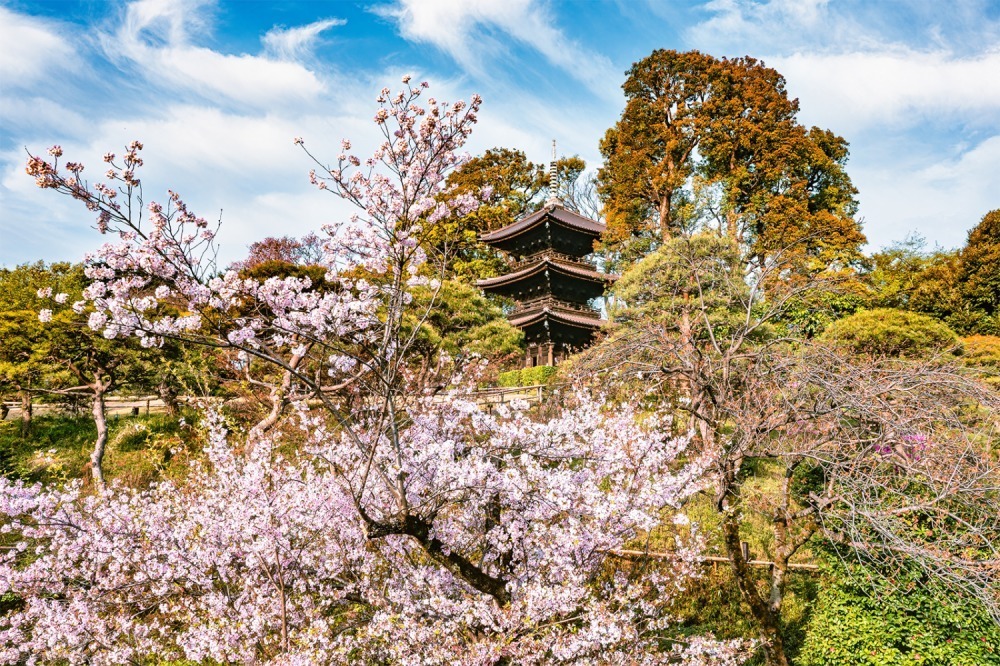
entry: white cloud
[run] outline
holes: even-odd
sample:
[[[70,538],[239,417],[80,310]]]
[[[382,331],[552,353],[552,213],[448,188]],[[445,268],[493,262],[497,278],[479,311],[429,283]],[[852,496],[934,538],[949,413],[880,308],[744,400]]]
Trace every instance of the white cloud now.
[[[786,57],[771,58],[768,62],[786,77],[790,93],[801,99],[804,119],[808,122],[834,128],[837,132],[850,132],[873,126],[890,124],[917,125],[929,117],[955,117],[980,113],[1000,115],[1000,49],[969,57],[956,57],[946,52],[916,52],[906,48],[887,51],[833,54],[799,53]]]
[[[902,164],[887,168],[881,164],[851,170],[855,183],[860,188],[861,214],[866,219],[866,232],[873,247],[879,247],[904,238],[913,231],[947,248],[964,245],[968,230],[977,224],[983,214],[1000,206],[1000,135],[994,135],[949,160],[934,160],[935,155],[922,163],[910,165]]]
[[[23,86],[34,83],[43,78],[53,68],[76,69],[76,62],[73,58],[73,50],[65,37],[61,35],[55,25],[47,21],[16,13],[0,5],[0,75],[3,81],[3,87]]]
[[[245,54],[235,55],[225,54],[193,43],[193,37],[206,35],[210,28],[208,17],[212,3],[207,0],[137,0],[126,7],[124,19],[116,32],[103,38],[105,49],[112,59],[137,65],[150,81],[183,91],[193,92],[211,100],[221,95],[230,101],[254,105],[259,108],[297,105],[317,97],[325,90],[324,82],[312,71],[299,63],[258,55]],[[304,44],[304,37],[299,37],[299,42]]]
[[[730,40],[737,38],[741,40],[770,36],[772,39],[792,36],[776,34],[774,28],[778,25],[786,29],[791,28],[801,31],[813,28],[820,24],[826,13],[828,0],[770,0],[766,2],[755,2],[744,0],[712,0],[701,6],[703,10],[713,14],[710,18],[692,28],[689,34],[697,40],[723,39]]]
[[[504,57],[507,51],[505,43],[513,40],[542,54],[549,63],[565,71],[597,94],[605,97],[616,96],[619,73],[607,57],[587,50],[569,38],[558,28],[543,7],[533,0],[479,0],[472,2],[457,0],[398,0],[397,4],[377,7],[376,12],[397,22],[401,35],[409,41],[430,43],[448,54],[467,71],[480,76],[486,75],[486,56],[495,59]],[[495,37],[494,32],[502,32],[503,38]]]
[[[346,207],[330,195],[320,192],[308,183],[307,174],[312,163],[292,141],[297,134],[310,138],[311,148],[321,155],[337,154],[340,136],[351,136],[375,126],[366,118],[363,129],[354,118],[313,115],[287,116],[230,114],[215,108],[179,105],[164,108],[162,118],[113,118],[92,126],[86,136],[61,141],[67,159],[84,163],[91,183],[103,181],[101,155],[108,151],[119,152],[132,137],[143,140],[145,165],[139,172],[146,201],[165,201],[167,188],[177,191],[194,212],[210,220],[222,218],[220,258],[224,264],[241,256],[249,243],[269,235],[301,234],[350,215]],[[3,212],[0,264],[20,262],[22,257],[76,260],[108,239],[93,231],[93,215],[77,202],[38,188],[24,172],[24,155],[16,151],[0,156],[5,166],[0,185]],[[339,128],[331,137],[330,124]]]
[[[342,26],[346,24],[345,19],[330,18],[294,28],[273,28],[265,34],[262,40],[269,54],[279,60],[288,60],[295,61],[309,55],[316,41],[321,33],[335,26]]]

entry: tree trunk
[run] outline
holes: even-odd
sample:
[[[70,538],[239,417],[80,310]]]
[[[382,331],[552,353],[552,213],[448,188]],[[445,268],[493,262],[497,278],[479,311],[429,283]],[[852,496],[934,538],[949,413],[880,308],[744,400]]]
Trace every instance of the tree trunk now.
[[[20,434],[22,438],[26,438],[30,434],[33,411],[33,407],[31,395],[28,391],[20,391],[21,407],[21,417]]]
[[[668,241],[671,237],[671,202],[672,190],[661,195],[660,200],[659,212],[661,237],[664,242]]]
[[[9,413],[9,408],[6,403],[0,400],[0,421],[5,420]]]
[[[157,392],[160,398],[163,402],[165,406],[167,414],[174,417],[178,416],[180,412],[179,404],[177,398],[177,389],[166,380],[162,380],[157,387]]]
[[[98,488],[104,490],[105,482],[103,475],[103,459],[108,437],[108,431],[106,417],[105,394],[107,389],[99,378],[95,386],[92,404],[92,412],[97,431],[97,437],[94,448],[90,456],[92,476]]]
[[[739,532],[739,520],[731,507],[726,513],[723,520],[723,532],[727,554],[732,563],[735,581],[743,599],[748,605],[758,625],[758,630],[764,652],[767,666],[789,666],[780,630],[780,615],[772,610],[771,605],[760,596],[752,572],[743,555]]]

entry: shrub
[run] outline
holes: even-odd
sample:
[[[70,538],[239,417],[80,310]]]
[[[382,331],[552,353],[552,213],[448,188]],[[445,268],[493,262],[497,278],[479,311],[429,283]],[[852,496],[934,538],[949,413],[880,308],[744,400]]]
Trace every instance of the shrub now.
[[[1000,390],[1000,336],[982,335],[975,335],[963,338],[964,355],[963,360],[967,366],[977,369],[985,376],[985,381]]]
[[[830,565],[830,577],[821,589],[808,625],[803,646],[796,663],[801,666],[1000,666],[1000,628],[976,602],[935,590],[916,569],[889,577],[865,567],[852,565],[848,571],[839,561]]]
[[[855,353],[876,356],[893,356],[914,357],[961,346],[956,334],[945,324],[926,315],[889,308],[881,308],[862,311],[833,323],[819,339],[844,345]]]
[[[498,385],[502,387],[535,386],[548,383],[557,373],[557,369],[553,366],[535,366],[535,367],[509,371],[498,374]]]

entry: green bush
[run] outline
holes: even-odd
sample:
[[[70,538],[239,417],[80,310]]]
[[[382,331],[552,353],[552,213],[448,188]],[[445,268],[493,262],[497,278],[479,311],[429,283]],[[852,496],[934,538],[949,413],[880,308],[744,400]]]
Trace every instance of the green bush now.
[[[919,571],[896,573],[891,577],[854,564],[848,571],[839,561],[829,565],[828,576],[820,591],[806,629],[805,639],[796,662],[798,666],[1000,666],[1000,628],[978,602],[935,590]]]
[[[914,357],[958,347],[961,343],[955,333],[943,323],[926,315],[889,308],[880,308],[862,311],[833,323],[825,330],[820,339],[845,346],[855,353],[876,356],[893,356]]]
[[[963,361],[966,365],[981,372],[987,382],[1000,390],[1000,336],[980,335],[975,335],[963,338],[964,355],[963,353]]]
[[[534,386],[548,383],[557,373],[557,369],[553,366],[546,365],[503,372],[498,375],[498,386],[503,387]]]
[[[531,368],[522,369],[520,378],[523,386],[530,386],[544,384],[548,383],[555,375],[557,371],[555,367],[551,366],[538,366]]]

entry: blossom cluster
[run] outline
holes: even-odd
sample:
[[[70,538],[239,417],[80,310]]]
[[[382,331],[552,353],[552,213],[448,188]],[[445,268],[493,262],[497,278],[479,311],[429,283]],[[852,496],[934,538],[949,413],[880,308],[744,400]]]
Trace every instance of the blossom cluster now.
[[[208,414],[207,463],[195,463],[183,486],[166,481],[143,491],[113,486],[104,496],[84,495],[78,485],[59,490],[0,480],[0,514],[13,547],[0,556],[0,584],[25,602],[5,618],[0,632],[0,662],[119,664],[150,657],[236,663],[366,663],[434,664],[557,663],[656,664],[683,657],[690,663],[736,663],[740,645],[703,639],[663,652],[657,644],[670,619],[664,610],[696,572],[697,543],[678,543],[676,562],[651,570],[607,569],[610,555],[653,527],[703,484],[704,460],[677,465],[687,440],[664,438],[656,420],[641,423],[628,409],[607,415],[598,402],[587,400],[553,420],[538,423],[521,410],[494,416],[457,397],[447,401],[417,401],[407,408],[415,426],[405,432],[402,449],[369,446],[380,438],[376,431],[361,430],[363,443],[328,429],[322,416],[300,412],[315,457],[284,458],[269,439],[255,440],[237,454],[218,415]],[[504,604],[474,588],[447,563],[451,554],[477,564],[486,575],[500,580],[510,596]],[[440,555],[403,531],[376,536],[377,526],[391,524],[398,515],[401,491],[412,521],[423,521]]]

